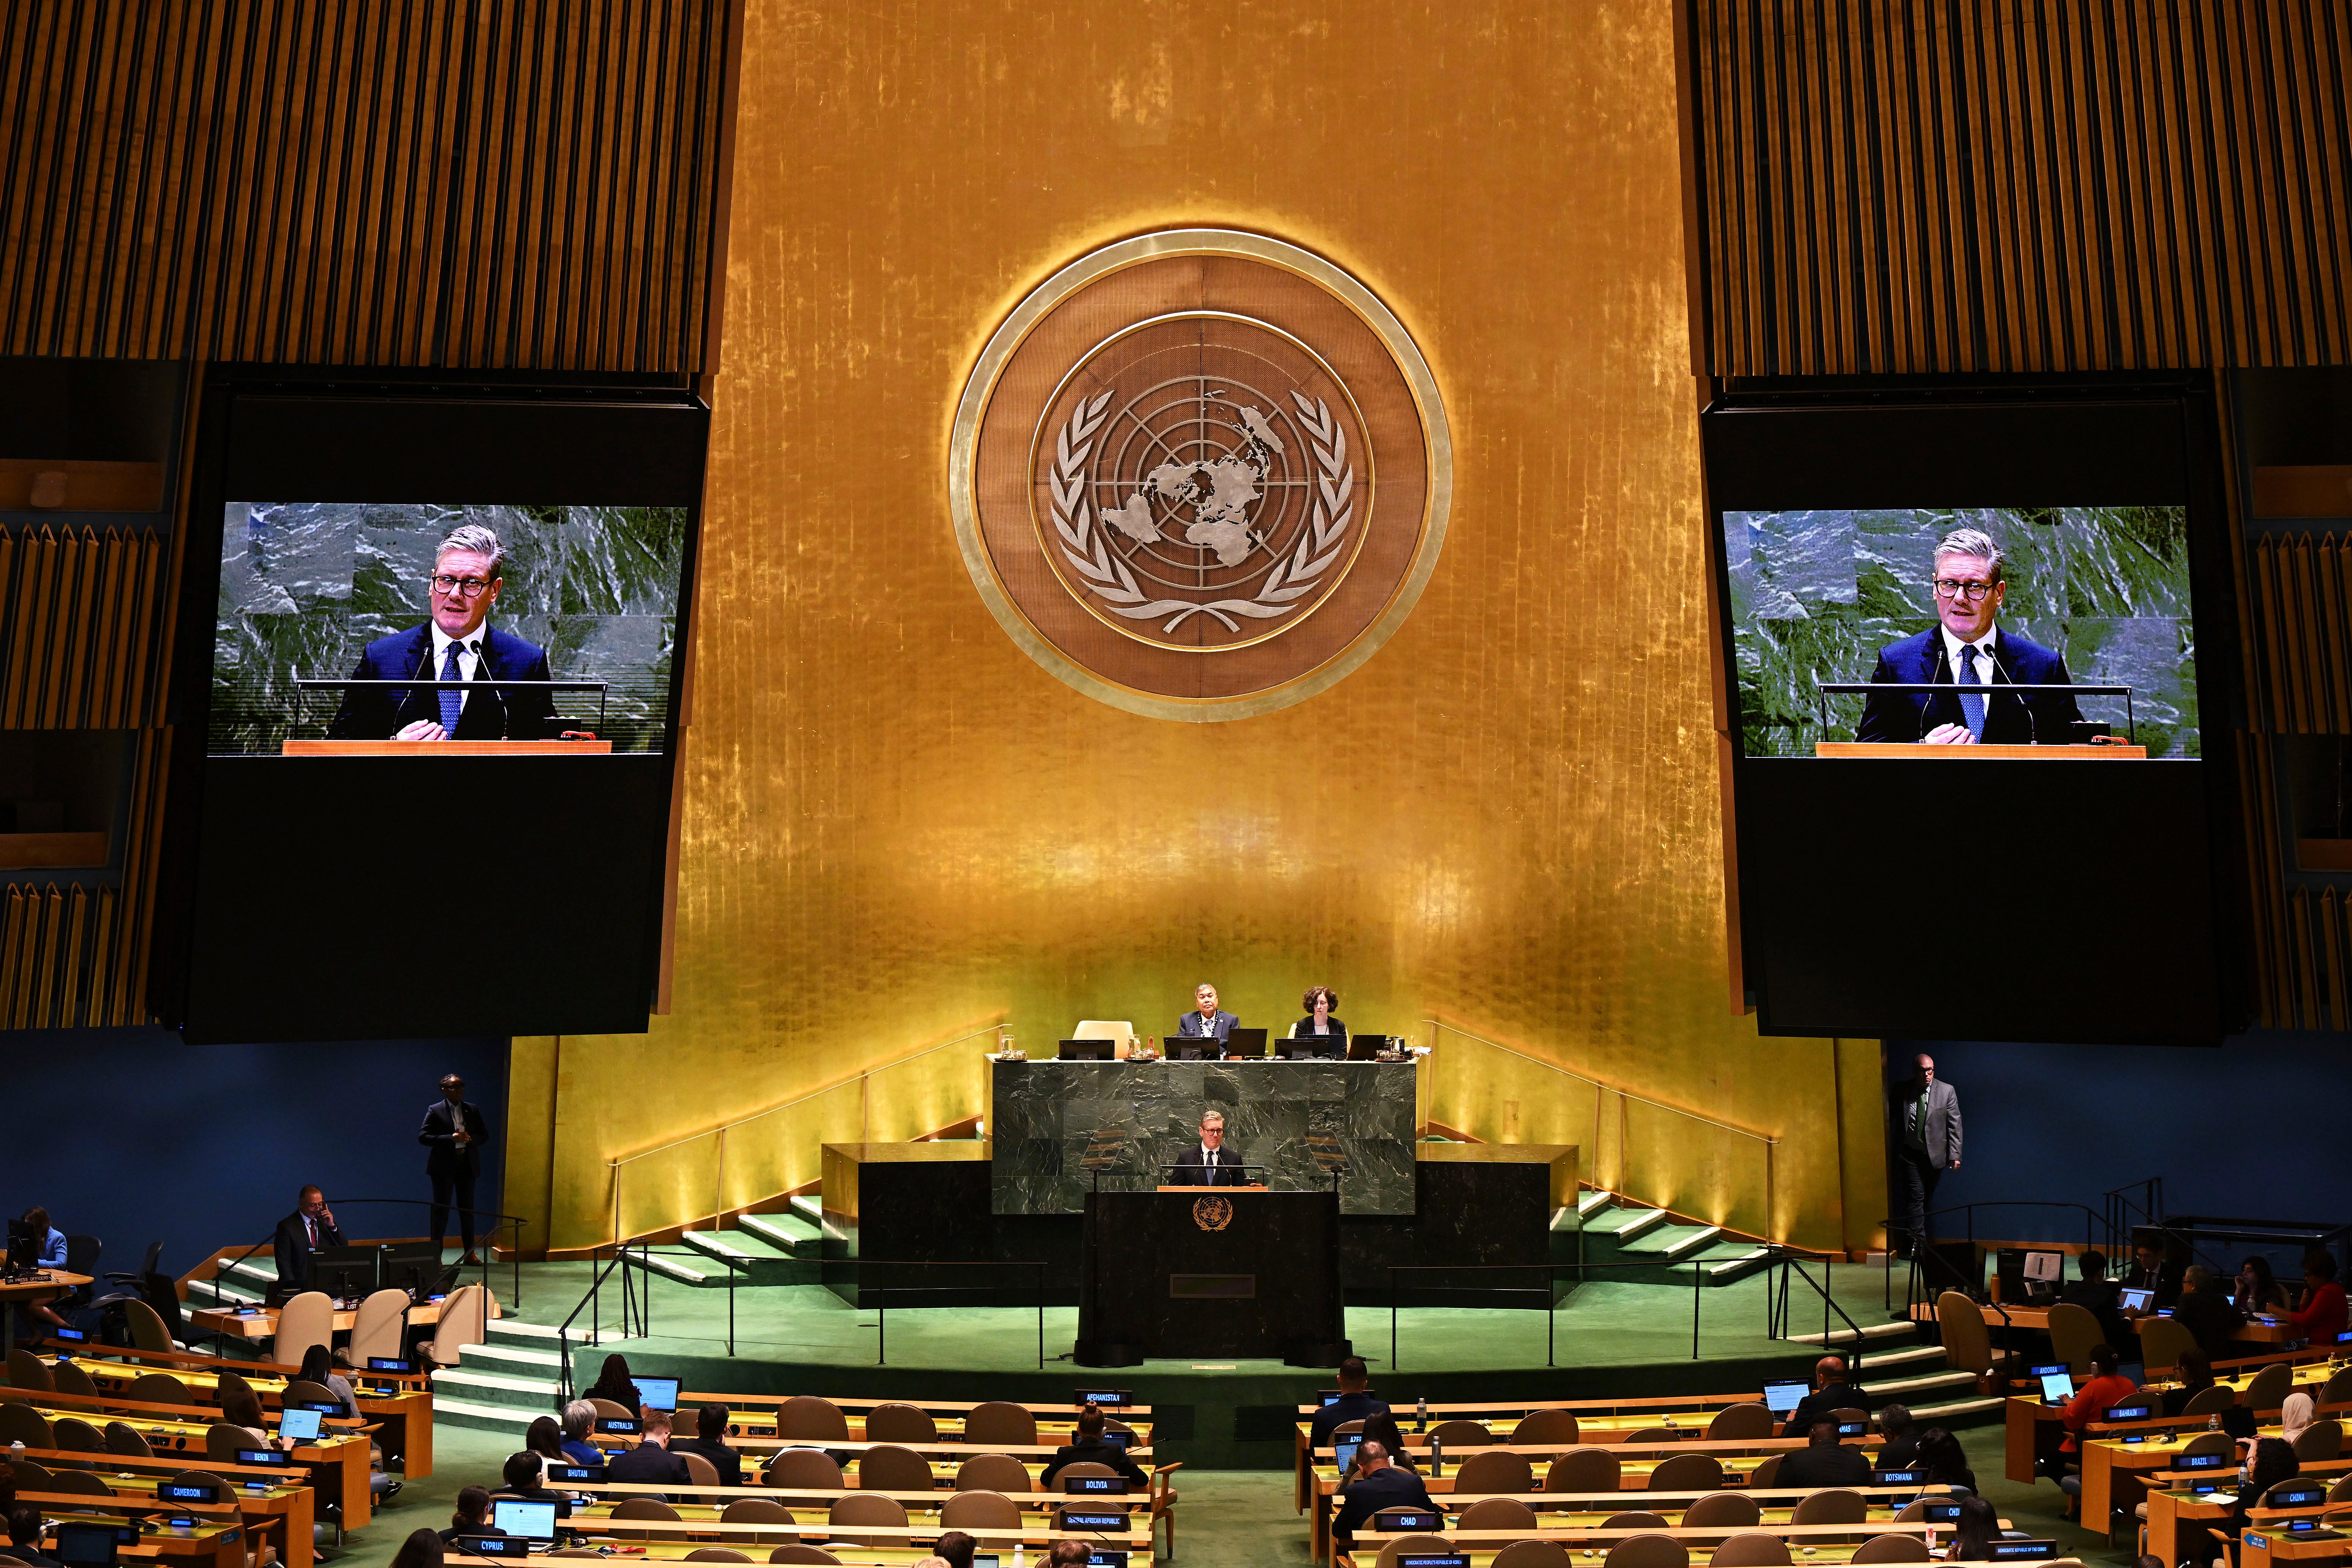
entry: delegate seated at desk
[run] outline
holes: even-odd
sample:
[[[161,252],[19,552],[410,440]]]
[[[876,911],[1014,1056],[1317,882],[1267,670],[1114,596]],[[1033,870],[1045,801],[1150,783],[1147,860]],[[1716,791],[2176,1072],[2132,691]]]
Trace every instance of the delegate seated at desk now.
[[[1223,1151],[1223,1119],[1221,1113],[1210,1110],[1201,1118],[1199,1142],[1181,1151],[1168,1173],[1168,1185],[1239,1185],[1247,1183],[1246,1170],[1232,1152]]]
[[[1148,1491],[1150,1480],[1128,1456],[1124,1447],[1106,1441],[1107,1419],[1099,1407],[1090,1405],[1077,1415],[1072,1443],[1059,1447],[1040,1475],[1039,1486],[1051,1492],[1054,1479],[1058,1471],[1074,1463],[1088,1462],[1105,1465],[1127,1480],[1131,1489]]]
[[[1342,1483],[1340,1510],[1332,1525],[1334,1542],[1342,1552],[1353,1550],[1355,1531],[1383,1509],[1410,1507],[1437,1511],[1420,1476],[1390,1464],[1385,1446],[1369,1438],[1358,1448],[1356,1471]]]
[[[1222,1057],[1224,1044],[1238,1023],[1237,1016],[1219,1010],[1218,994],[1213,985],[1203,982],[1196,989],[1196,1010],[1181,1015],[1177,1032],[1180,1037],[1191,1040],[1213,1040],[1218,1044],[1215,1050],[1205,1054]]]
[[[320,1187],[307,1184],[299,1191],[297,1211],[278,1223],[272,1243],[278,1282],[274,1292],[280,1300],[311,1288],[312,1255],[322,1248],[347,1245]]]
[[[1313,1040],[1315,1056],[1345,1058],[1348,1048],[1348,1027],[1335,1015],[1339,996],[1327,985],[1310,986],[1304,994],[1301,1005],[1307,1015],[1290,1027],[1288,1037],[1294,1040]]]

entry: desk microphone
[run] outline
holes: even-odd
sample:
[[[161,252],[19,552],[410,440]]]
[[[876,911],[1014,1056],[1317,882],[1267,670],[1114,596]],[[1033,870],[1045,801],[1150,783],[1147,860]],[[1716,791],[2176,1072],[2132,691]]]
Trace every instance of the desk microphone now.
[[[2018,693],[2011,693],[2018,696],[2029,720],[2029,743],[2038,745],[2038,721],[2030,697]],[[2012,687],[2019,685],[2013,671],[2003,665],[1997,650],[1991,655],[1995,671],[2004,677]]]

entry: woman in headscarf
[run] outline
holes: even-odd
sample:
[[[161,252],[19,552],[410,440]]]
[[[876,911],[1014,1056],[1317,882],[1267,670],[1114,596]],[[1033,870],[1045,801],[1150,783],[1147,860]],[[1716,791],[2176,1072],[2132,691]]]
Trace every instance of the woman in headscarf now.
[[[2313,1424],[2316,1414],[2315,1404],[2312,1395],[2306,1392],[2297,1391],[2285,1397],[2282,1409],[2283,1439],[2291,1446],[2296,1442],[2303,1431]]]

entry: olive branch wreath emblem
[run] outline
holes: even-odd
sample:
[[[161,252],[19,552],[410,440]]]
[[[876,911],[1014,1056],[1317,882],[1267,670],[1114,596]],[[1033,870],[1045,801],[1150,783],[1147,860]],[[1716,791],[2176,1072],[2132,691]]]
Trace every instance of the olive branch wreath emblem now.
[[[1266,621],[1289,613],[1339,558],[1351,521],[1355,475],[1345,433],[1323,399],[1292,392],[1298,421],[1314,443],[1319,470],[1308,526],[1301,529],[1297,549],[1288,560],[1276,563],[1255,596],[1202,602],[1150,596],[1140,587],[1123,557],[1110,550],[1087,498],[1083,468],[1113,395],[1107,390],[1090,401],[1082,399],[1057,437],[1051,483],[1053,519],[1066,561],[1085,578],[1088,590],[1107,600],[1114,615],[1142,620],[1175,612],[1160,629],[1169,634],[1192,615],[1206,614],[1233,632],[1240,629],[1236,616]]]

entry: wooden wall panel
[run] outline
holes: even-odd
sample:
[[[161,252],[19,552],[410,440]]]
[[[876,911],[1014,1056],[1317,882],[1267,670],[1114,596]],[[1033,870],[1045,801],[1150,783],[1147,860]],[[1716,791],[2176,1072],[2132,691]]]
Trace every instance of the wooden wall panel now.
[[[703,368],[719,222],[730,0],[0,0],[0,124],[7,127],[0,200],[0,353],[625,373],[688,373]]]
[[[1685,0],[1685,95],[1692,208],[1694,347],[1701,374],[1725,376],[2029,371],[2344,363],[2352,350],[2352,7],[2295,0],[2182,0],[2158,6],[2104,0]]]

